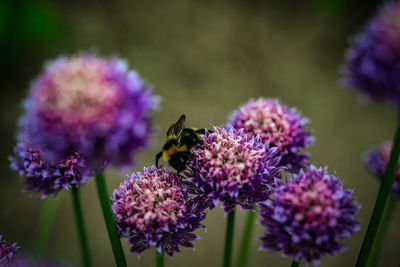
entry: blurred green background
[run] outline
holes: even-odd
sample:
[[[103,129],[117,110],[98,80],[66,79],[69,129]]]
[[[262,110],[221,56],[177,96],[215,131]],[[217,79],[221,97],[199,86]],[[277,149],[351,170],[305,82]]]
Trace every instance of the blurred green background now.
[[[349,37],[361,29],[367,18],[373,14],[380,3],[376,1],[314,0],[246,1],[242,0],[200,1],[144,1],[137,3],[128,0],[118,1],[4,1],[0,2],[0,42],[1,47],[0,80],[1,90],[0,169],[0,232],[8,242],[18,242],[25,251],[30,248],[42,200],[38,195],[21,194],[21,184],[16,172],[10,170],[7,158],[14,146],[17,118],[22,113],[21,100],[25,97],[31,80],[40,73],[44,61],[62,54],[93,50],[102,55],[115,55],[126,59],[154,88],[155,93],[164,99],[155,120],[158,130],[151,148],[139,154],[132,170],[139,170],[151,164],[163,141],[165,129],[182,113],[186,113],[189,126],[207,127],[224,123],[231,112],[250,98],[261,96],[278,98],[289,105],[296,107],[311,120],[311,129],[317,140],[310,150],[313,162],[339,174],[346,189],[354,189],[362,208],[358,216],[363,230],[347,241],[348,251],[335,257],[324,257],[321,266],[354,266],[377,192],[377,181],[363,167],[361,155],[372,146],[391,138],[396,120],[394,111],[383,105],[375,104],[364,106],[359,104],[356,94],[338,87],[339,70]],[[166,266],[221,266],[225,224],[224,213],[218,208],[210,212],[205,222],[209,232],[198,231],[203,238],[195,242],[196,252],[186,248],[172,259],[166,259]],[[60,205],[50,242],[49,255],[77,265],[80,261],[70,195],[63,191],[59,196]],[[82,188],[82,196],[94,266],[114,266],[113,259],[92,180]],[[379,266],[398,266],[400,241],[400,210],[398,206],[389,231]],[[250,266],[289,266],[290,260],[281,258],[278,253],[270,257],[268,252],[258,251],[259,241],[255,239],[252,243]],[[138,261],[136,254],[126,254],[130,266],[153,266],[154,251],[146,251]],[[116,169],[107,169],[109,191],[117,187],[128,172],[120,174]],[[245,213],[241,211],[237,215],[234,249],[237,249]],[[258,224],[254,238],[261,236],[262,228]],[[125,252],[130,247],[123,241]]]

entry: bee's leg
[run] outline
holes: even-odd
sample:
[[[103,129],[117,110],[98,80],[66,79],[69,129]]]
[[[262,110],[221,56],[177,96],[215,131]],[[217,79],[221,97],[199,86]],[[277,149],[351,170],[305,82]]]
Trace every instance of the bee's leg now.
[[[195,132],[195,133],[200,134],[205,134],[206,129],[204,128],[200,129],[197,129]]]
[[[177,170],[177,175],[182,179],[184,179],[184,173],[182,176],[182,172],[184,171],[180,170],[178,172]]]
[[[155,164],[158,169],[158,162],[159,160],[162,156],[163,152],[161,150],[160,152],[156,154]]]
[[[205,134],[207,130],[208,133],[212,133],[215,131],[204,128],[201,128],[203,129],[199,129],[195,131],[195,133],[200,134]]]

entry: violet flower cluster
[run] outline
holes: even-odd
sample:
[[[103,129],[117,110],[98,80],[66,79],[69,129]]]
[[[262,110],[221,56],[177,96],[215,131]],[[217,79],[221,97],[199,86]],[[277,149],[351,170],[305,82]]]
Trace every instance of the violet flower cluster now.
[[[256,100],[252,99],[237,110],[232,113],[227,125],[237,129],[243,129],[243,132],[250,137],[259,135],[262,141],[278,148],[279,152],[282,157],[281,164],[287,166],[289,170],[296,172],[301,168],[306,166],[309,155],[305,153],[298,152],[310,144],[315,140],[307,129],[309,120],[301,115],[295,108],[290,108],[276,99],[264,98],[260,98]]]
[[[392,146],[392,142],[389,141],[384,143],[378,147],[368,151],[364,157],[364,162],[369,171],[377,177],[381,181],[382,181],[387,164],[389,160],[390,155]],[[400,167],[396,173],[394,182],[392,188],[392,193],[400,197]]]
[[[56,163],[52,163],[47,160],[42,150],[34,146],[27,141],[22,139],[15,147],[14,150],[15,155],[10,158],[11,164],[11,168],[18,171],[21,177],[25,177],[24,181],[25,187],[22,191],[27,192],[37,192],[42,193],[43,198],[51,194],[57,195],[63,188],[69,190],[73,185],[78,186],[84,183],[93,175],[93,171],[85,165],[84,159],[80,153],[76,152],[73,153],[63,160]]]
[[[188,164],[188,171],[185,172],[187,179],[196,194],[204,198],[204,200],[210,202],[210,208],[217,206],[219,201],[223,202],[223,207],[226,213],[232,211],[237,204],[246,209],[253,209],[254,204],[266,200],[274,186],[275,180],[279,178],[283,167],[279,165],[280,159],[277,147],[270,147],[262,142],[260,136],[254,137],[250,137],[241,130],[236,130],[233,128],[226,129],[222,127],[214,128],[214,132],[203,135],[203,144],[196,147],[193,151],[193,155]]]
[[[49,63],[43,72],[31,86],[30,94],[25,103],[25,114],[21,121],[21,126],[26,130],[29,140],[35,145],[42,149],[47,158],[54,162],[64,159],[68,156],[77,151],[85,157],[86,163],[98,168],[107,162],[123,165],[132,163],[133,152],[148,145],[148,136],[152,131],[151,116],[150,112],[158,105],[158,98],[152,95],[150,90],[136,72],[129,70],[125,62],[117,58],[107,59],[91,54],[83,54],[78,56],[66,57],[61,57]]]
[[[261,224],[266,227],[265,233],[261,239],[262,243],[261,249],[266,249],[274,251],[283,251],[285,256],[290,256],[297,260],[303,257],[309,265],[311,263],[318,264],[322,255],[328,254],[336,254],[343,251],[345,247],[339,243],[339,239],[350,237],[353,233],[359,229],[358,222],[353,218],[360,207],[354,203],[353,190],[344,191],[342,183],[335,176],[329,175],[326,169],[318,168],[311,166],[305,173],[302,169],[299,174],[292,175],[291,180],[288,180],[278,188],[266,202],[260,205]]]
[[[171,256],[176,252],[180,251],[179,246],[188,247],[193,247],[192,241],[200,238],[192,232],[203,226],[200,222],[206,217],[205,206],[198,202],[198,198],[190,196],[184,186],[179,175],[166,169],[153,167],[145,168],[143,172],[134,173],[119,186],[119,188],[114,190],[111,202],[118,229],[121,237],[128,238],[128,242],[132,244],[130,252],[135,252],[139,255],[145,250],[149,248],[155,247],[161,254],[165,253]]]
[[[344,70],[344,78],[343,82],[344,86],[358,90],[365,99],[370,100],[380,100],[388,102],[398,108],[400,101],[400,25],[399,21],[400,11],[400,2],[392,2],[386,3],[375,17],[370,20],[365,30],[354,38],[352,45],[347,54]]]

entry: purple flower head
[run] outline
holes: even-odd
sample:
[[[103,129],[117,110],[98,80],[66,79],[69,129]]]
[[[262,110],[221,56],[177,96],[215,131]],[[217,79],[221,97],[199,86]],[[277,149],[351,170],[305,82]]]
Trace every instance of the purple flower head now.
[[[27,192],[41,192],[43,198],[51,194],[57,195],[63,188],[69,190],[73,184],[74,185],[78,186],[84,183],[93,175],[93,171],[84,165],[84,160],[80,153],[74,152],[64,159],[56,163],[51,163],[45,158],[44,153],[40,148],[34,146],[27,141],[23,139],[15,146],[14,151],[15,155],[10,158],[11,164],[11,168],[18,171],[21,177],[25,177],[24,181],[25,187],[22,191]]]
[[[14,261],[14,257],[16,253],[16,252],[19,248],[20,247],[16,244],[18,243],[8,244],[2,239],[2,235],[0,235],[0,266],[12,266],[12,264]]]
[[[349,237],[360,228],[354,217],[360,207],[353,202],[352,190],[344,191],[342,183],[335,177],[328,174],[327,169],[317,168],[312,164],[305,173],[302,169],[298,175],[294,174],[291,180],[280,186],[265,203],[260,205],[261,224],[266,227],[265,233],[261,239],[262,243],[261,249],[266,249],[276,251],[283,251],[284,255],[293,257],[294,259],[305,258],[307,263],[319,264],[321,257],[326,254],[335,254],[343,251],[345,247],[338,243],[339,239]]]
[[[150,111],[155,108],[158,103],[158,98],[154,96],[136,72],[129,70],[125,62],[116,58],[109,59],[101,58],[93,54],[83,54],[77,56],[61,57],[49,63],[43,72],[31,86],[29,98],[25,102],[25,115],[21,121],[21,125],[26,129],[33,144],[42,148],[47,157],[53,161],[57,161],[64,158],[77,151],[84,155],[88,162],[97,168],[107,162],[123,165],[131,163],[134,152],[148,144],[149,140],[148,136],[152,131],[151,116]]]
[[[290,108],[279,101],[279,100],[267,98],[260,98],[256,100],[252,99],[237,110],[233,112],[227,124],[236,129],[243,129],[244,133],[249,135],[249,137],[259,135],[262,141],[272,146],[278,147],[279,151],[282,156],[281,163],[286,166],[291,170],[297,172],[300,168],[304,166],[308,159],[308,154],[298,152],[307,146],[315,140],[307,129],[309,123],[308,119],[300,115],[298,111],[294,108]]]
[[[260,202],[265,201],[270,193],[276,179],[280,177],[280,173],[284,168],[278,165],[280,158],[277,153],[278,148],[274,147],[270,148],[262,142],[259,136],[255,137],[250,137],[241,130],[235,130],[233,127],[228,130],[221,128],[214,128],[214,132],[210,133],[206,133],[203,137],[203,144],[196,147],[193,151],[193,156],[188,165],[188,171],[186,171],[187,180],[195,190],[198,195],[205,197],[206,201],[211,202],[211,207],[217,206],[219,200],[223,203],[223,207],[226,213],[231,212],[237,203],[243,208],[252,209],[254,204]]]
[[[191,233],[200,227],[205,227],[200,223],[206,216],[203,205],[189,195],[182,183],[179,175],[166,169],[153,167],[145,168],[143,172],[134,173],[120,185],[120,187],[113,192],[112,207],[119,231],[121,237],[129,238],[128,242],[132,244],[131,252],[136,252],[140,255],[144,250],[149,248],[154,247],[161,253],[166,253],[172,257],[174,252],[179,252],[179,245],[186,247],[193,247],[192,241],[200,237],[193,233]]]
[[[399,19],[400,15],[400,2],[391,2],[384,5],[376,16],[370,20],[366,27],[365,31],[355,37],[347,54],[346,60],[346,64],[343,71],[344,75],[343,86],[358,90],[366,100],[381,100],[389,102],[398,107],[400,103],[400,23]]]
[[[384,143],[378,147],[367,152],[364,157],[364,161],[367,168],[371,172],[375,175],[381,180],[383,179],[386,166],[389,160],[390,155],[392,146],[392,142],[389,141]],[[392,194],[400,196],[400,167],[396,173],[394,182],[392,188]]]

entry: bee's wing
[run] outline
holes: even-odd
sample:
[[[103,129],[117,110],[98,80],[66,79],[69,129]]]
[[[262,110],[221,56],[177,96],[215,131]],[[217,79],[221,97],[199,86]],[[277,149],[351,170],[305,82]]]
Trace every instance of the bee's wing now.
[[[175,136],[179,139],[178,140],[179,143],[183,132],[183,130],[185,126],[185,116],[186,115],[182,114],[176,123],[172,124],[168,130],[167,133],[167,137],[171,136]]]

